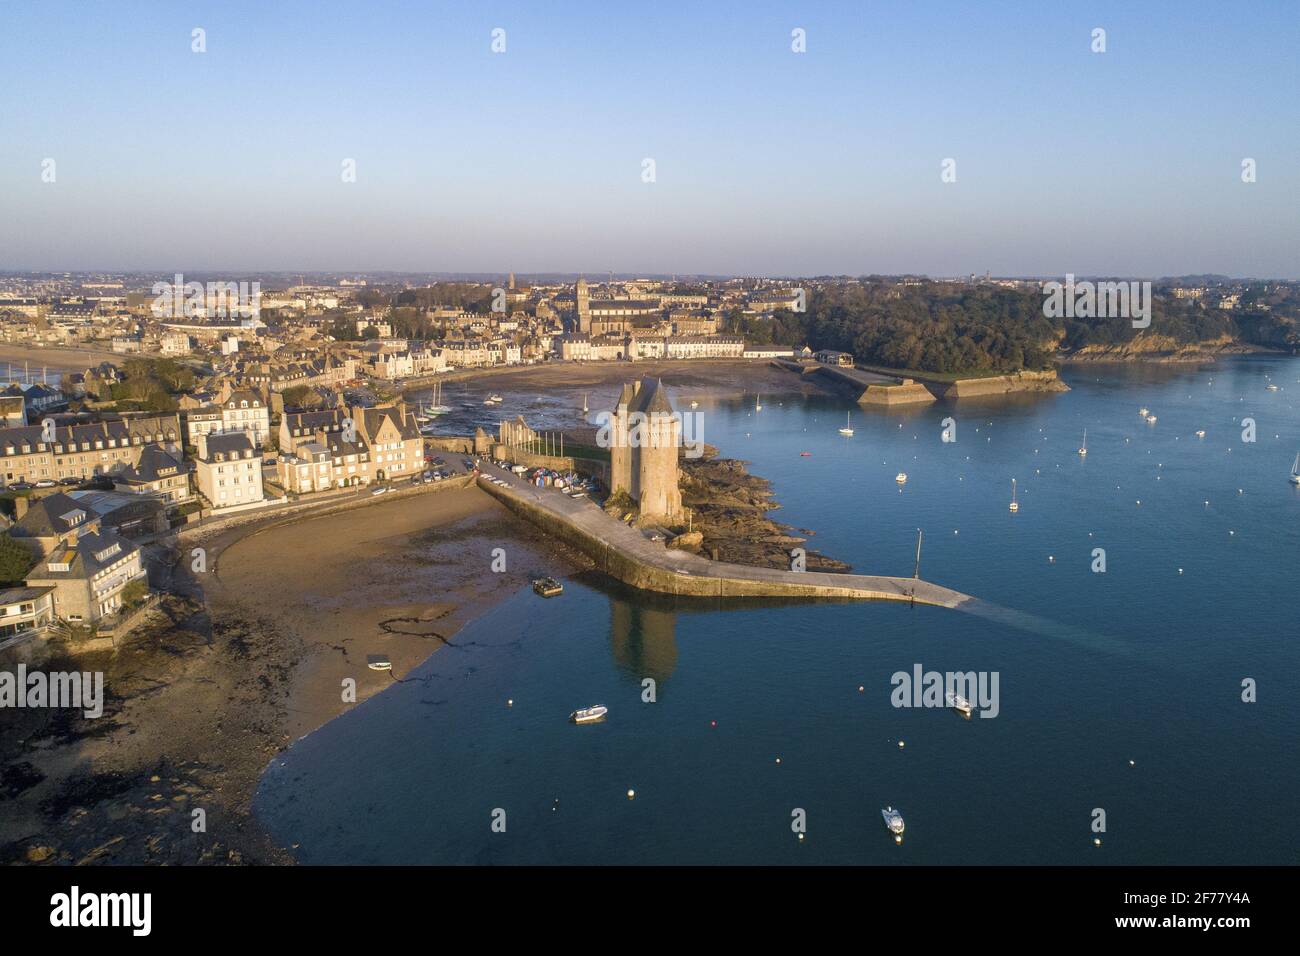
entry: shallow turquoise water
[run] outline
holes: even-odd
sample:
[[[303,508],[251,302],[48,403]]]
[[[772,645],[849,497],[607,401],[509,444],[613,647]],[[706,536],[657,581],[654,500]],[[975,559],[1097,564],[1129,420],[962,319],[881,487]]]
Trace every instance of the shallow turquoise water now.
[[[306,863],[1293,863],[1298,861],[1296,679],[1300,666],[1295,568],[1300,549],[1300,492],[1285,480],[1300,441],[1300,359],[1243,357],[1210,369],[1091,367],[1066,370],[1070,394],[940,403],[919,410],[861,411],[846,401],[765,395],[761,413],[748,401],[703,402],[704,439],[772,480],[784,522],[818,531],[810,544],[869,573],[911,574],[918,526],[925,530],[922,576],[981,598],[970,612],[876,604],[729,607],[646,598],[596,578],[568,582],[563,597],[545,602],[524,591],[471,625],[402,683],[297,743],[267,769],[255,806],[263,822]],[[1000,715],[965,721],[949,710],[893,708],[890,675],[920,664],[925,670],[998,672]],[[603,724],[578,728],[564,720],[573,708],[599,702],[612,710]],[[907,838],[896,846],[879,817],[888,802],[906,815]],[[794,808],[807,811],[807,838],[800,844],[790,828]],[[1102,848],[1092,846],[1092,810],[1106,810]],[[1258,703],[1241,702],[1242,678],[1258,681]],[[1240,418],[1256,419],[1258,441],[1243,443]],[[1018,478],[1021,511],[1009,514],[1010,478]],[[957,442],[939,440],[946,417],[956,419]],[[657,702],[642,703],[643,679],[656,680]],[[506,833],[491,831],[493,809],[506,810]],[[1106,573],[1090,570],[1097,547],[1106,549]],[[836,434],[852,407],[855,437]],[[1160,418],[1150,426],[1136,412],[1145,404]],[[902,469],[910,476],[901,494],[893,478]],[[1075,453],[1086,426],[1089,456]]]

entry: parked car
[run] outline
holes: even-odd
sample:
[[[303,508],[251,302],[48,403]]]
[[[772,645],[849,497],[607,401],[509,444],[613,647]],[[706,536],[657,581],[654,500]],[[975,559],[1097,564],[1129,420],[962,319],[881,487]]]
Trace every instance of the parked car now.
[[[35,488],[41,489],[57,487],[58,483],[57,481],[50,479],[41,479],[35,483]]]

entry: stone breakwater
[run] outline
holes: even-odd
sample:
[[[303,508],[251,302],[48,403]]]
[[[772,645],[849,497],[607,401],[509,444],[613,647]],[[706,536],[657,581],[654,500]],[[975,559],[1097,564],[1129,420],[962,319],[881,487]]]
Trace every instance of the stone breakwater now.
[[[1056,370],[1042,371],[1024,371],[1008,375],[982,378],[957,380],[943,388],[939,394],[941,398],[952,399],[980,396],[1030,392],[1056,393],[1070,391],[1069,387],[1059,380]]]
[[[920,579],[807,571],[799,572],[716,562],[651,541],[642,532],[611,517],[592,501],[571,499],[552,489],[537,489],[515,478],[502,478],[503,484],[497,485],[484,476],[479,479],[480,486],[510,509],[545,531],[589,556],[596,568],[630,586],[651,592],[705,598],[777,598],[845,600],[888,600],[955,608],[971,600],[969,596]]]

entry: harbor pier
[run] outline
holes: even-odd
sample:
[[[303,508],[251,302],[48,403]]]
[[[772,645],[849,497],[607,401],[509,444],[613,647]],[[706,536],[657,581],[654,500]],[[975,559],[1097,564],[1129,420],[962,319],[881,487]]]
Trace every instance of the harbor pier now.
[[[506,482],[501,486],[480,474],[478,485],[513,511],[589,556],[600,570],[631,587],[665,594],[704,597],[800,598],[842,600],[884,600],[953,608],[973,599],[969,596],[919,578],[791,571],[712,561],[691,553],[666,547],[664,543],[650,540],[641,531],[613,518],[589,498],[574,499],[553,488],[539,488],[505,471],[494,471],[491,476]]]

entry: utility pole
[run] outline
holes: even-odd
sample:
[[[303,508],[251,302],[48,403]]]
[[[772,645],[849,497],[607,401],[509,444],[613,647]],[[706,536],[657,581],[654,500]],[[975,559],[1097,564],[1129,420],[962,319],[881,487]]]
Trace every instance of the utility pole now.
[[[922,530],[918,528],[917,546],[914,573],[914,578],[919,579],[919,568],[921,556],[922,540]]]

